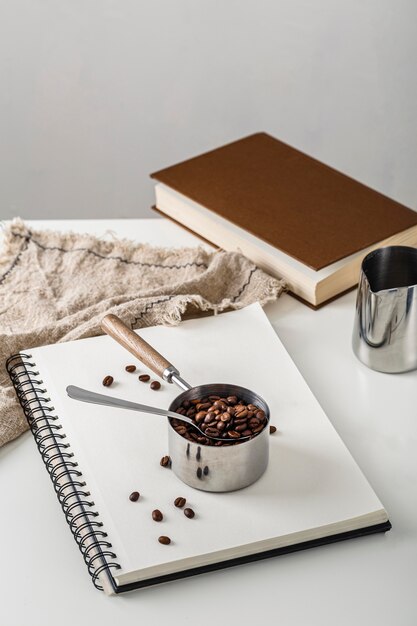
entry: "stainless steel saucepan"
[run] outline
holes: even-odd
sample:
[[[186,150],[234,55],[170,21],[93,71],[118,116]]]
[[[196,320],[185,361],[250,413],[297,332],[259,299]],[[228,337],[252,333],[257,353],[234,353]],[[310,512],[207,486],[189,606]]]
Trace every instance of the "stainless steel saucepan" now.
[[[183,482],[197,489],[214,492],[232,491],[248,486],[257,480],[267,469],[269,454],[269,424],[270,414],[268,405],[258,394],[245,388],[230,384],[207,384],[191,387],[181,376],[178,369],[136,333],[129,328],[115,315],[108,315],[103,318],[101,326],[104,331],[167,383],[175,383],[184,391],[171,402],[168,410],[175,412],[185,400],[193,400],[213,395],[224,397],[235,395],[247,404],[252,403],[264,411],[266,416],[264,429],[254,437],[229,446],[215,446],[189,441],[175,431],[171,423],[172,418],[168,418],[168,445],[173,471]]]

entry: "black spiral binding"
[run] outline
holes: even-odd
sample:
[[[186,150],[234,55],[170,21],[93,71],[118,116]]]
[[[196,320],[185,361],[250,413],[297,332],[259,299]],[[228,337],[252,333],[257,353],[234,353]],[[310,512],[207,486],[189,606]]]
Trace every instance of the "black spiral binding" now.
[[[106,572],[112,586],[116,591],[111,573],[111,569],[120,569],[120,565],[114,560],[118,556],[111,550],[112,544],[107,540],[107,534],[103,528],[103,523],[97,520],[99,513],[93,509],[95,503],[89,499],[90,492],[84,489],[87,485],[82,479],[82,474],[67,442],[63,442],[66,438],[57,416],[52,414],[55,409],[51,405],[42,381],[30,354],[19,353],[11,356],[6,362],[6,367],[46,468],[53,484],[57,497],[74,538],[82,554],[95,588],[104,590],[98,579],[102,572]]]

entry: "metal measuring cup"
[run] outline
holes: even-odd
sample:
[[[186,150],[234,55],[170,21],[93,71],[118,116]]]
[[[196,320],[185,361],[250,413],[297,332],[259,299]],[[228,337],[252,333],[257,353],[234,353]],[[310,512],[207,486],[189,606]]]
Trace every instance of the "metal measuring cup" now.
[[[233,491],[248,486],[257,480],[266,470],[269,457],[269,422],[270,414],[268,405],[258,394],[245,388],[230,384],[208,384],[192,387],[182,378],[178,370],[164,357],[142,338],[129,328],[116,315],[108,315],[103,318],[101,326],[104,331],[165,381],[169,383],[175,383],[184,391],[172,401],[169,407],[169,411],[176,411],[185,400],[192,400],[210,395],[218,395],[222,397],[236,395],[247,404],[252,403],[264,411],[266,417],[264,430],[252,438],[233,445],[225,446],[213,446],[192,442],[177,433],[168,418],[168,446],[172,469],[178,478],[188,485],[201,490],[213,492]]]

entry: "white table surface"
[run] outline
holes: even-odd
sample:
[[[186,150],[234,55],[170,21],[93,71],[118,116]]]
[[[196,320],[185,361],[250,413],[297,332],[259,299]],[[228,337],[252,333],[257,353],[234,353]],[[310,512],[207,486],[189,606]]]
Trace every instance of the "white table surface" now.
[[[80,554],[67,525],[32,437],[29,433],[0,449],[0,526],[1,548],[0,586],[1,592],[0,621],[3,626],[75,625],[153,624],[186,625],[274,623],[284,625],[377,625],[415,626],[417,622],[417,384],[417,371],[399,375],[387,375],[368,370],[354,358],[350,343],[356,293],[351,293],[315,312],[287,295],[266,306],[267,315],[309,385],[389,513],[393,527],[390,532],[352,540],[265,560],[115,597],[107,597],[93,588]],[[69,229],[100,234],[110,229],[119,235],[160,245],[194,245],[196,238],[169,222],[150,220],[30,221],[33,227],[48,227],[63,230]]]

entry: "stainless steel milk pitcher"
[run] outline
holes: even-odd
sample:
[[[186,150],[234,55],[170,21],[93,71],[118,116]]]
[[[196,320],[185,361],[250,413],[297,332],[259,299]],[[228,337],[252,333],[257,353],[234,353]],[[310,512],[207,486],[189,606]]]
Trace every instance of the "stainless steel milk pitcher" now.
[[[388,373],[400,373],[417,368],[417,249],[404,246],[389,246],[372,251],[364,259],[362,263],[357,300],[352,344],[355,355],[366,365],[375,370]]]

